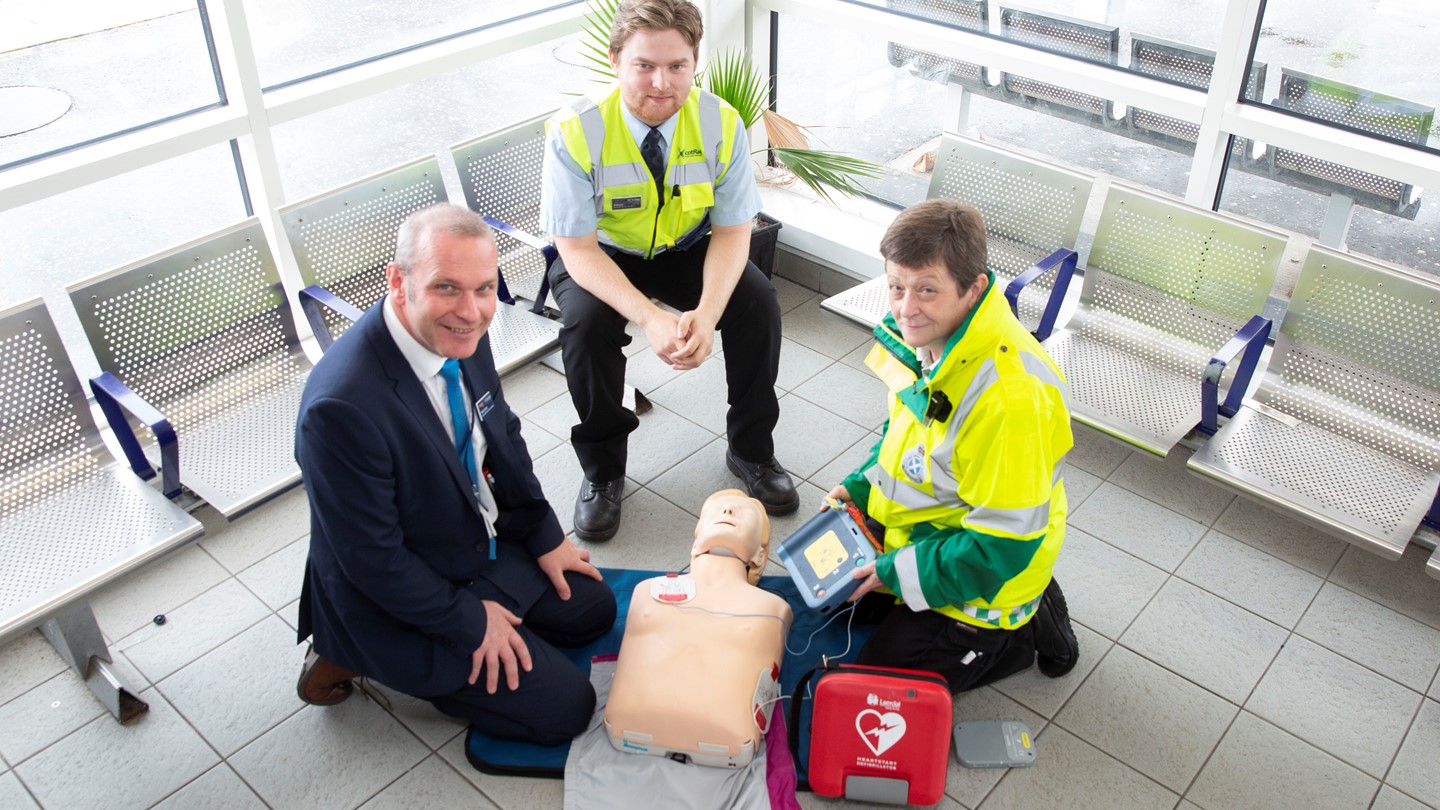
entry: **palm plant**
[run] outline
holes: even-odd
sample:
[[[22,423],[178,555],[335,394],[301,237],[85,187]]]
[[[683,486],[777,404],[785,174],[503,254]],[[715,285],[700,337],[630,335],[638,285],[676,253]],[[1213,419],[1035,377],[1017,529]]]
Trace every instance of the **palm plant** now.
[[[770,79],[762,74],[743,50],[727,49],[714,57],[700,75],[706,89],[730,104],[737,110],[747,129],[763,120],[773,157],[784,169],[827,201],[831,201],[830,188],[852,197],[864,194],[862,180],[878,178],[887,172],[883,166],[866,160],[832,151],[811,148],[805,128],[769,108]],[[620,0],[587,0],[586,24],[582,35],[582,48],[589,70],[597,75],[595,81],[607,84],[616,80],[609,58],[609,35]]]

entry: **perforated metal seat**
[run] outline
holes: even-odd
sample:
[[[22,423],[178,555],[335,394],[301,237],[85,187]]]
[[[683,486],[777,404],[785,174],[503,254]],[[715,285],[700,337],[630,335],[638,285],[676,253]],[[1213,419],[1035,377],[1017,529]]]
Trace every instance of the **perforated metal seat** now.
[[[1435,500],[1440,481],[1440,344],[1440,286],[1435,280],[1395,271],[1317,245],[1311,250],[1279,330],[1269,364],[1253,397],[1188,462],[1191,470],[1224,483],[1249,496],[1284,508],[1376,554],[1398,559],[1427,512],[1436,520]]]
[[[1042,14],[1021,9],[1002,7],[1000,11],[1000,29],[1003,36],[1019,42],[1093,62],[1113,65],[1118,63],[1119,31],[1118,27],[1052,14]],[[1118,123],[1113,102],[1068,88],[1006,73],[1001,81],[1005,91],[1033,103],[1043,104],[1049,111],[1059,114],[1079,114],[1095,123],[1106,125]]]
[[[114,378],[96,378],[97,399],[115,380],[162,413],[185,448],[178,480],[231,520],[301,481],[293,455],[293,428],[302,388],[312,366],[300,346],[279,277],[258,220],[252,218],[234,227],[66,288],[103,370]],[[136,436],[124,422],[111,418],[111,426],[123,442]],[[163,454],[146,432],[145,449],[153,459]],[[167,476],[176,474],[171,464],[161,464]]]
[[[1132,34],[1130,68],[1142,74],[1164,78],[1192,88],[1209,90],[1216,55],[1214,51],[1156,37]],[[1139,108],[1131,108],[1127,116],[1132,133],[1160,136],[1157,142],[1188,154],[1192,151],[1198,135],[1198,125]],[[1243,97],[1258,102],[1263,96],[1268,66],[1262,62],[1251,62]],[[1247,141],[1237,138],[1233,148],[1237,155],[1244,156],[1247,151]]]
[[[990,88],[986,79],[986,70],[983,66],[894,42],[886,44],[889,62],[896,67],[909,66],[918,74],[926,78],[944,82],[954,82],[974,91],[989,92]],[[987,0],[886,0],[887,7],[908,15],[941,22],[967,30],[985,32],[989,31],[989,14]]]
[[[413,213],[428,206],[448,201],[436,156],[432,156],[391,169],[282,208],[280,212],[288,240],[297,259],[303,283],[324,288],[361,312],[381,300],[386,290],[385,268],[394,258],[396,239],[401,223]],[[497,369],[503,376],[558,348],[559,324],[504,299],[513,269],[525,269],[525,262],[516,250],[500,256],[502,296],[488,332]],[[326,308],[323,313],[325,334],[320,334],[319,315],[311,320],[323,348],[350,326],[350,318]],[[497,232],[497,244],[509,237]]]
[[[499,220],[525,233],[544,240],[545,235],[540,228],[541,177],[546,121],[553,113],[547,113],[524,122],[491,132],[452,146],[451,155],[460,178],[466,204],[471,210]],[[549,261],[534,241],[527,241],[497,230],[497,241],[507,284],[512,294],[533,302],[537,311],[545,304],[545,274]]]
[[[1284,67],[1282,71],[1280,94],[1274,103],[1281,108],[1410,144],[1425,145],[1434,119],[1435,108]],[[1340,193],[1368,207],[1411,219],[1415,218],[1419,205],[1418,190],[1407,184],[1285,149],[1273,149],[1270,153],[1276,178],[1323,193]]]
[[[85,396],[46,307],[38,297],[0,312],[0,475],[0,629],[0,643],[62,613],[68,626],[88,620],[88,637],[61,638],[57,621],[46,625],[47,634],[116,716],[122,718],[123,686],[102,664],[110,659],[85,599],[90,592],[202,534],[201,523],[127,470],[105,447]],[[124,709],[143,710],[144,705],[131,696]],[[100,672],[91,673],[91,657],[100,657]]]
[[[947,133],[941,140],[927,197],[963,200],[979,209],[986,222],[988,263],[1002,289],[1027,270],[1059,248],[1074,246],[1094,179],[1048,162],[1023,156],[977,140]],[[884,277],[877,277],[823,301],[822,307],[869,331],[889,309]],[[1055,280],[1046,273],[1025,286],[1018,296],[1017,314],[1029,330],[1040,332]]]
[[[1201,381],[1210,359],[1265,306],[1287,239],[1280,233],[1115,184],[1107,195],[1086,270],[1081,296],[1071,322],[1042,343],[1065,373],[1070,389],[1070,406],[1075,419],[1153,453],[1164,455],[1202,420]]]

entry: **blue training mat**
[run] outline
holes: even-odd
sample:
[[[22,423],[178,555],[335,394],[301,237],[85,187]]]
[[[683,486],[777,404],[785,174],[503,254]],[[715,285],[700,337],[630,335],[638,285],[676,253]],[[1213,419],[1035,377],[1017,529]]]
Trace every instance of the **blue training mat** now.
[[[874,625],[852,625],[848,652],[837,659],[846,649],[849,612],[824,615],[809,609],[789,576],[765,576],[759,586],[782,596],[791,605],[794,617],[782,666],[781,695],[790,695],[802,675],[820,663],[822,655],[829,655],[834,660],[851,661],[872,630]],[[466,735],[466,755],[472,766],[485,773],[554,777],[562,778],[570,743],[557,746],[542,746],[498,738],[479,732],[472,727]],[[592,657],[618,654],[633,590],[641,581],[667,572],[601,568],[601,572],[617,598],[617,620],[611,630],[599,639],[581,648],[562,649],[563,653],[588,675]],[[783,703],[774,710],[784,711]]]

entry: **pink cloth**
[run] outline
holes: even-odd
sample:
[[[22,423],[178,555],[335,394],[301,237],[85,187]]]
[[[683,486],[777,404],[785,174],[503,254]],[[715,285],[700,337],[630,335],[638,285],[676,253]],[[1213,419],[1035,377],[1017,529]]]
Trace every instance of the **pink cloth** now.
[[[789,747],[785,714],[781,705],[777,704],[772,712],[772,725],[766,736],[766,779],[770,797],[771,810],[802,810],[797,798],[797,775]]]

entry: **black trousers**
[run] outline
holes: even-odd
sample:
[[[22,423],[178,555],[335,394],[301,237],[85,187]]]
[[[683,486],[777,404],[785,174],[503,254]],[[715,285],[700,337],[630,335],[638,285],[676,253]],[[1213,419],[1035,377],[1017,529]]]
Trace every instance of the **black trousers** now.
[[[622,405],[626,359],[623,349],[632,339],[625,333],[626,318],[581,287],[569,275],[560,259],[550,266],[551,287],[564,323],[560,337],[567,384],[580,422],[571,430],[571,441],[587,479],[596,483],[621,478],[626,468],[628,434],[638,427],[638,417]],[[773,285],[753,263],[748,263],[719,321],[728,389],[727,436],[731,450],[743,460],[761,462],[774,455],[773,430],[780,414],[775,389],[781,345],[780,310]],[[703,262],[709,242],[708,236],[687,250],[665,252],[649,260],[617,252],[612,258],[639,292],[684,312],[698,305],[703,286]]]
[[[563,601],[552,588],[522,617],[523,622],[517,629],[527,645],[532,658],[532,671],[520,673],[519,688],[513,692],[507,687],[503,670],[499,675],[499,686],[493,696],[485,691],[486,672],[482,670],[476,682],[448,695],[427,698],[440,712],[466,720],[481,731],[499,737],[546,745],[557,745],[568,741],[587,729],[597,698],[587,676],[556,648],[578,647],[597,639],[611,628],[616,617],[616,599],[609,585],[569,571],[565,576],[572,590],[571,600]]]
[[[865,596],[857,606],[856,622],[880,622],[858,655],[855,663],[873,666],[887,666],[934,672],[946,678],[952,693],[956,694],[991,683],[1030,667],[1035,662],[1034,619],[1016,630],[984,629],[963,623],[931,610],[913,612],[908,606],[895,604],[893,595],[875,592]]]

